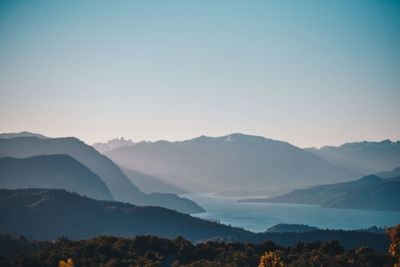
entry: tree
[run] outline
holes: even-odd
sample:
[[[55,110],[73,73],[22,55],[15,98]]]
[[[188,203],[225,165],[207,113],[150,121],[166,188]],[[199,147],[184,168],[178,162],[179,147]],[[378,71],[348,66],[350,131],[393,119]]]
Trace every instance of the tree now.
[[[265,252],[265,253],[261,258],[260,262],[259,267],[283,267],[284,265],[280,258],[279,254],[277,252],[273,252],[272,251],[268,252]]]
[[[75,266],[72,260],[69,258],[66,263],[64,260],[59,261],[59,267],[75,267]]]
[[[400,266],[400,224],[398,224],[392,228],[388,227],[387,229],[387,233],[391,241],[390,247],[389,248],[389,252],[396,260],[396,264],[393,266],[398,267]]]

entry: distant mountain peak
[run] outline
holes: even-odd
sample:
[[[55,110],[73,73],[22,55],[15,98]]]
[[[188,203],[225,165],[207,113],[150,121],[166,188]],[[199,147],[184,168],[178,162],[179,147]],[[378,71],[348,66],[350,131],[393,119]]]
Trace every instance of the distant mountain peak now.
[[[313,148],[304,149],[320,157],[333,164],[339,166],[364,174],[376,173],[393,169],[394,168],[400,166],[400,141],[394,142],[389,139],[387,139],[380,141],[366,141],[346,143],[339,146],[324,146],[319,149]]]
[[[383,145],[389,145],[396,144],[400,143],[400,142],[394,142],[389,139],[384,139],[386,140],[378,141],[369,141],[353,142],[345,143],[340,146],[341,147],[358,146],[366,146]],[[328,148],[334,148],[334,146],[325,146]],[[322,148],[324,148],[323,146]]]
[[[119,138],[115,138],[110,140],[105,143],[97,143],[93,144],[93,147],[98,151],[101,153],[107,152],[112,150],[117,149],[121,147],[130,146],[135,144],[132,140],[128,139],[123,138],[125,137],[121,137]]]
[[[202,135],[198,137],[184,141],[182,142],[185,143],[192,143],[211,142],[231,142],[244,141],[255,140],[274,141],[271,139],[265,138],[261,136],[250,135],[241,133],[233,133],[223,136],[213,137]]]

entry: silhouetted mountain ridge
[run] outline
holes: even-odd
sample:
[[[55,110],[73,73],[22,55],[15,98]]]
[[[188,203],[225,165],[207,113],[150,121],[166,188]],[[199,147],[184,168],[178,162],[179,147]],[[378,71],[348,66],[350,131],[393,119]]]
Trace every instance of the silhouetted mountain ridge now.
[[[142,207],[120,202],[94,200],[74,193],[70,193],[63,190],[47,189],[1,190],[0,192],[0,228],[4,231],[14,235],[22,234],[30,239],[42,239],[53,240],[60,236],[66,236],[73,239],[89,238],[102,234],[111,234],[119,236],[134,236],[138,234],[154,234],[165,237],[174,237],[180,234],[192,240],[206,239],[218,236],[224,236],[250,233],[246,231],[195,218],[185,214],[159,207]]]
[[[105,184],[100,177],[95,174],[85,166],[73,158],[67,155],[43,155],[20,159],[12,158],[0,158],[0,188],[12,189],[25,188],[48,188],[63,189],[87,196],[96,199],[109,200],[113,200],[113,197]]]

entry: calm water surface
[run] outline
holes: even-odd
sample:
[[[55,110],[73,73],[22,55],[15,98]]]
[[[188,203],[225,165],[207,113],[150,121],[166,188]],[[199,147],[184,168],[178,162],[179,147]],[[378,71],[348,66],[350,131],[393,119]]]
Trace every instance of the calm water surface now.
[[[323,208],[316,205],[288,204],[252,203],[238,203],[237,200],[241,198],[216,196],[212,193],[198,193],[181,195],[194,201],[207,210],[207,213],[194,214],[195,217],[211,220],[216,220],[222,223],[256,232],[261,232],[274,225],[280,223],[298,223],[323,228],[348,230],[366,228],[374,225],[379,226],[392,225],[400,223],[400,212],[384,211],[358,210]]]

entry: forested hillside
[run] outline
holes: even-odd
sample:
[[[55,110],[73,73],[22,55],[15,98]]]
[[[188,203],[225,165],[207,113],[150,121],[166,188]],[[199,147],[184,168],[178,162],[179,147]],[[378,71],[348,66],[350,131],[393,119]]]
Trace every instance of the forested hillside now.
[[[250,243],[230,242],[226,243],[213,241],[202,242],[195,244],[181,237],[170,240],[149,235],[132,238],[126,238],[110,236],[100,236],[93,239],[72,241],[65,238],[60,238],[54,243],[49,243],[29,256],[21,256],[8,260],[0,260],[0,266],[56,266],[60,263],[68,262],[77,266],[137,266],[158,267],[171,266],[176,267],[180,266],[195,267],[214,267],[227,266],[231,267],[282,266],[369,266],[393,266],[395,259],[386,253],[379,252],[368,247],[346,250],[336,241],[322,242],[318,241],[307,243],[299,242],[292,246],[284,247],[278,245],[271,241],[264,241],[258,244]],[[5,246],[4,241],[0,246]],[[270,264],[275,261],[276,265]]]

